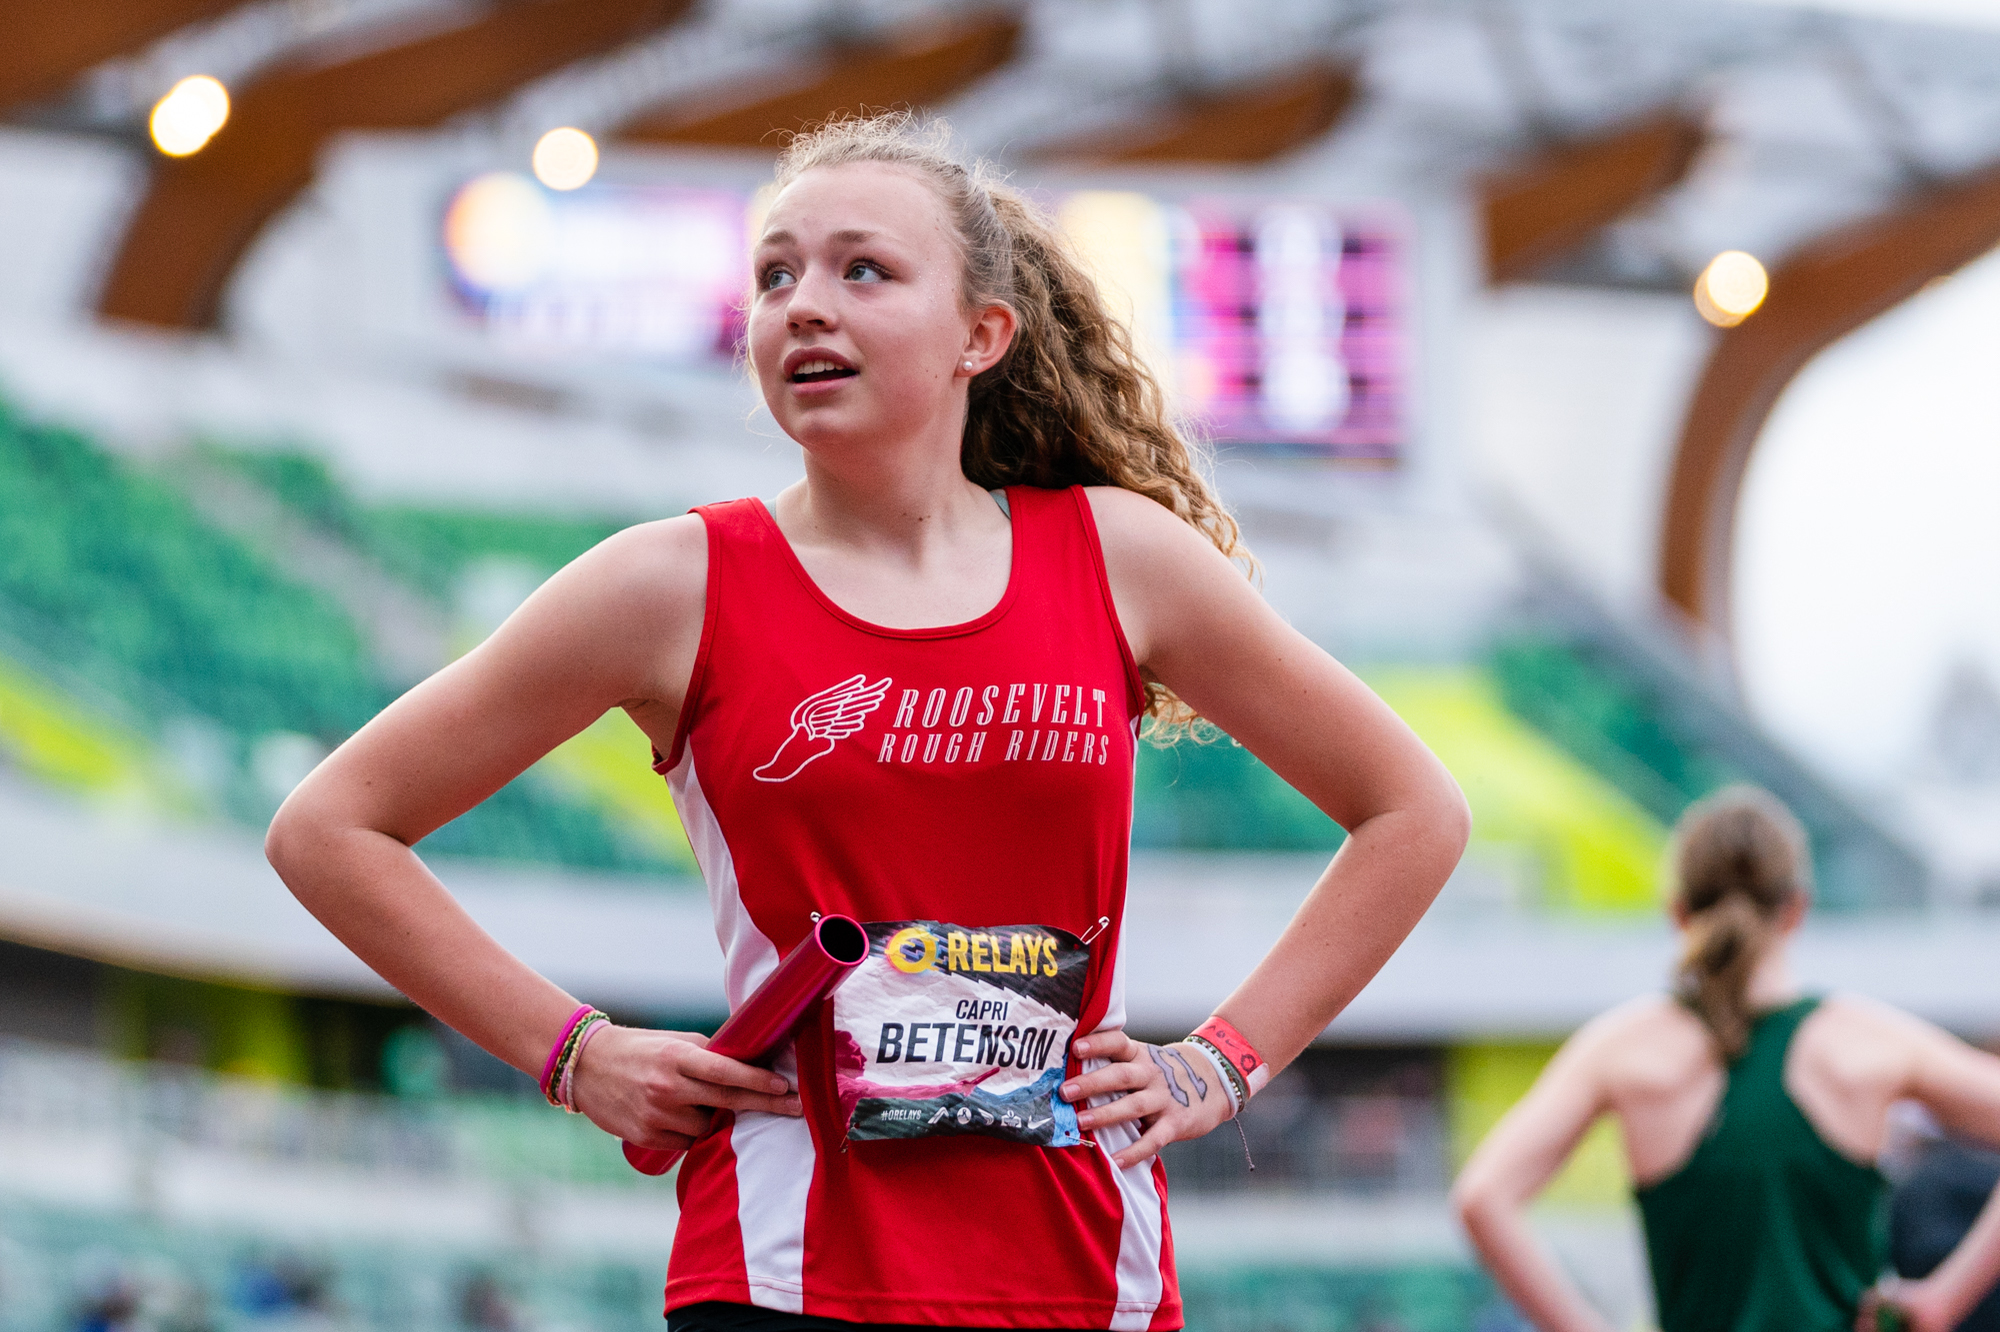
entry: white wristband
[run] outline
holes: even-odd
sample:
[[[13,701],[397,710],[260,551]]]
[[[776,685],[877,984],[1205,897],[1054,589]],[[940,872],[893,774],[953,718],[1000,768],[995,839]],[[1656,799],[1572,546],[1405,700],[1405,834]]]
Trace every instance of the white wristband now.
[[[1243,1108],[1243,1102],[1238,1098],[1236,1083],[1229,1070],[1224,1067],[1218,1055],[1204,1041],[1188,1040],[1182,1043],[1193,1048],[1204,1056],[1214,1070],[1216,1078],[1231,1101],[1233,1107],[1230,1118],[1234,1118]]]

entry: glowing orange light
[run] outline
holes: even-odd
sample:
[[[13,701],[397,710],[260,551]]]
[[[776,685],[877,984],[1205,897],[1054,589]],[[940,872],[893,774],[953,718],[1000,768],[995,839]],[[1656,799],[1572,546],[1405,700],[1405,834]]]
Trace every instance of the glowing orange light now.
[[[1718,327],[1734,327],[1758,309],[1768,293],[1769,279],[1763,265],[1754,257],[1744,251],[1728,250],[1714,256],[1694,285],[1694,299],[1697,310],[1705,320]]]
[[[474,286],[487,291],[517,290],[531,284],[546,264],[554,241],[554,223],[547,198],[533,181],[514,173],[489,173],[468,183],[454,196],[444,218],[444,239],[447,253],[461,277]]]
[[[599,158],[597,146],[591,136],[580,129],[565,127],[548,131],[538,141],[532,155],[532,169],[537,179],[550,189],[565,191],[576,189],[589,181],[595,174]]]
[[[205,146],[227,121],[230,110],[229,93],[218,80],[205,74],[182,78],[156,104],[150,116],[149,127],[153,141],[162,153],[177,157],[191,155]]]

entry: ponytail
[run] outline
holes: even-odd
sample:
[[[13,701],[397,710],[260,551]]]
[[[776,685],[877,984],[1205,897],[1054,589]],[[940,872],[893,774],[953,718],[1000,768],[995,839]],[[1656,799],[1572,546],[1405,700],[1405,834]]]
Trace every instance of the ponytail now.
[[[902,112],[833,121],[794,137],[778,161],[776,179],[781,188],[808,170],[860,162],[894,164],[916,172],[938,193],[954,223],[964,259],[961,299],[968,309],[1003,303],[1014,311],[1018,327],[1007,355],[972,381],[961,451],[966,478],[985,488],[1022,485],[1050,488],[1078,485],[1115,486],[1147,496],[1192,526],[1226,556],[1254,572],[1255,565],[1235,523],[1216,496],[1206,474],[1206,457],[1175,428],[1158,382],[1134,350],[1128,329],[1107,310],[1098,290],[1053,222],[1020,193],[998,180],[985,162],[966,166],[953,154],[945,125]],[[1197,714],[1163,685],[1149,681],[1147,712],[1154,737],[1185,732]]]
[[[1786,905],[1811,888],[1806,839],[1795,818],[1772,796],[1751,786],[1730,787],[1690,807],[1677,825],[1674,850],[1675,900],[1686,921],[1684,944],[1676,975],[1675,996],[1704,1023],[1725,1062],[1739,1057],[1747,1044],[1752,1018],[1747,995],[1751,978],[1775,935],[1777,918]]]

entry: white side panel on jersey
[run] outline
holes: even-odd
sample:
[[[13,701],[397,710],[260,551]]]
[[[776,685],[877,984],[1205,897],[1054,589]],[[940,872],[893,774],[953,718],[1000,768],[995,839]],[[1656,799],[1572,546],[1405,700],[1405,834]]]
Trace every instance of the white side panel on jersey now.
[[[814,1171],[815,1148],[804,1119],[759,1113],[739,1113],[731,1131],[747,1279],[753,1305],[794,1314],[803,1313],[803,1273],[808,1195]]]
[[[1127,914],[1125,903],[1121,900],[1117,943],[1108,984],[1107,1006],[1103,1017],[1095,1030],[1103,1031],[1123,1027],[1127,1020],[1124,983],[1126,946],[1125,918]]]
[[[706,800],[694,768],[692,745],[684,746],[682,760],[667,775],[671,792],[709,893],[716,931],[724,956],[725,995],[732,1012],[775,969],[780,960],[776,947],[758,930],[741,898],[732,856],[717,819]]]
[[[1120,1243],[1116,1269],[1117,1291],[1113,1317],[1108,1326],[1115,1332],[1145,1332],[1164,1295],[1164,1281],[1161,1268],[1166,1209],[1154,1180],[1151,1161],[1121,1170],[1111,1160],[1112,1154],[1130,1147],[1140,1136],[1138,1125],[1126,1122],[1094,1130],[1094,1136],[1119,1187],[1123,1208]],[[1107,1065],[1106,1059],[1087,1059],[1080,1066],[1085,1074]],[[1094,1108],[1111,1102],[1115,1097],[1093,1097],[1089,1104]]]
[[[1117,1298],[1110,1328],[1115,1332],[1146,1332],[1165,1293],[1161,1262],[1165,1224],[1165,1207],[1154,1179],[1151,1161],[1121,1171],[1109,1158],[1139,1140],[1139,1125],[1125,1123],[1096,1130],[1094,1135],[1119,1186],[1123,1207],[1120,1245],[1117,1263]],[[1121,889],[1116,952],[1114,956],[1105,1015],[1098,1029],[1122,1028],[1126,1022],[1125,992],[1127,904]],[[1140,721],[1135,717],[1131,727],[1135,763]],[[1086,1073],[1108,1062],[1093,1058],[1082,1065]],[[1093,1107],[1112,1098],[1092,1098]]]
[[[1106,1011],[1096,1029],[1101,1031],[1124,1027],[1127,1020],[1124,985],[1126,946],[1126,934],[1125,927],[1127,912],[1126,884],[1119,886],[1117,944],[1110,977]],[[1136,766],[1139,720],[1135,718],[1130,726],[1133,748],[1133,758]]]
[[[804,1119],[756,1113],[738,1114],[730,1133],[746,1272],[753,1305],[793,1314],[802,1313],[806,1211],[817,1154]],[[778,950],[756,926],[742,900],[730,851],[718,822],[702,792],[689,746],[667,780],[709,892],[718,938],[724,953],[725,991],[732,1011],[779,965]],[[789,1050],[774,1068],[796,1086],[796,1064]]]

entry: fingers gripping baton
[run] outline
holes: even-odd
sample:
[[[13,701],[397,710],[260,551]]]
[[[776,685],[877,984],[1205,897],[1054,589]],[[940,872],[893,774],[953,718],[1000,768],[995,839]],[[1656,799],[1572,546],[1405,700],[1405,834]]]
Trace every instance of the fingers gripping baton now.
[[[711,1052],[747,1063],[767,1066],[781,1051],[819,1006],[868,956],[869,940],[859,923],[845,915],[830,915],[819,918],[811,932],[723,1024],[705,1048]],[[624,1155],[635,1170],[658,1176],[672,1167],[683,1153],[679,1151],[643,1148],[624,1142]]]

